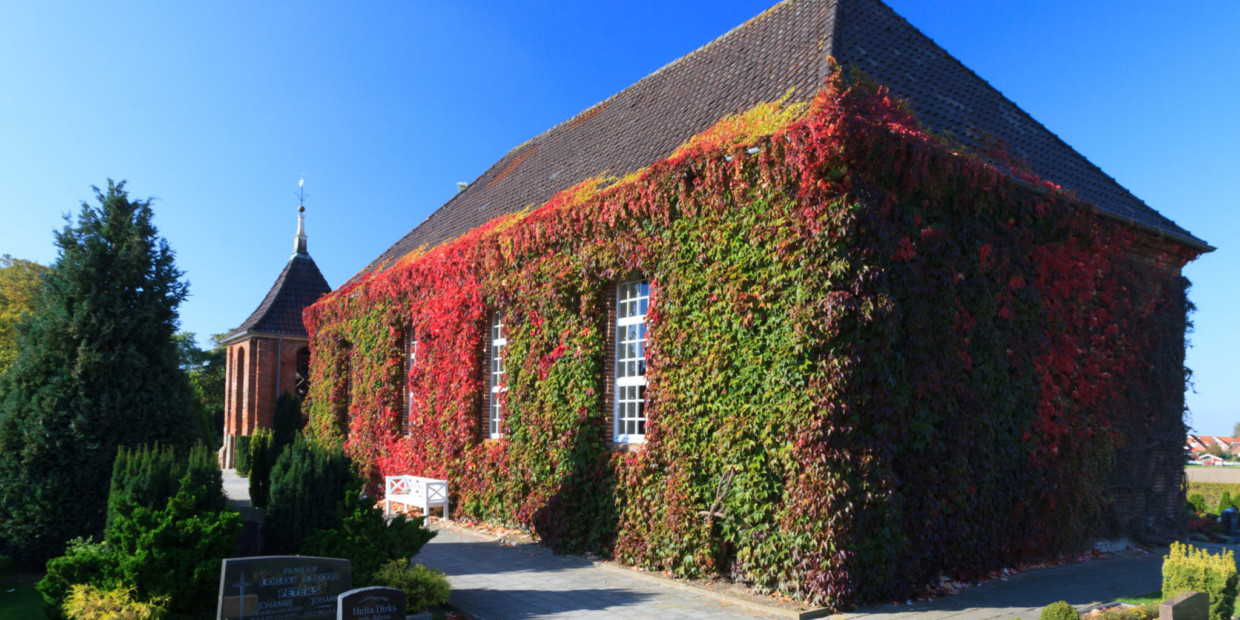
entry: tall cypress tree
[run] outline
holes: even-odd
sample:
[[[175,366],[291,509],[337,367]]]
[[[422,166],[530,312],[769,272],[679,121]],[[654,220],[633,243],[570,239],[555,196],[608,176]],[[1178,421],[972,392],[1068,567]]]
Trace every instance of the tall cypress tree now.
[[[101,534],[105,520],[110,473],[118,447],[157,442],[185,447],[199,436],[186,374],[179,367],[173,337],[178,323],[177,306],[187,297],[188,285],[182,281],[171,250],[153,225],[150,201],[129,200],[123,184],[109,181],[106,193],[94,187],[99,205],[83,204],[75,225],[71,220],[54,237],[60,253],[41,289],[34,310],[18,327],[19,356],[0,380],[0,539],[6,552],[23,564],[35,564],[61,552],[71,537]]]

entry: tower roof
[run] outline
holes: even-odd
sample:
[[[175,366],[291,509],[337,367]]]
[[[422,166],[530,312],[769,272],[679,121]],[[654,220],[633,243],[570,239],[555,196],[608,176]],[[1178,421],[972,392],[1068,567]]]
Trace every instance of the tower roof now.
[[[329,285],[308,253],[304,225],[304,207],[299,207],[299,220],[294,253],[259,306],[254,311],[240,326],[225,335],[222,342],[229,344],[251,335],[291,336],[305,338],[309,337],[302,319],[302,311],[332,289]]]
[[[811,100],[830,70],[827,58],[856,67],[909,102],[923,124],[981,153],[991,138],[1004,142],[1013,158],[1024,160],[1035,173],[1095,204],[1101,212],[1207,252],[1211,247],[1151,208],[879,0],[786,0],[605,100],[516,147],[366,267],[362,273],[382,269],[420,246],[434,247],[498,216],[544,203],[557,192],[601,174],[623,176],[670,155],[685,140],[711,126],[717,119],[778,99],[792,89],[791,102]]]

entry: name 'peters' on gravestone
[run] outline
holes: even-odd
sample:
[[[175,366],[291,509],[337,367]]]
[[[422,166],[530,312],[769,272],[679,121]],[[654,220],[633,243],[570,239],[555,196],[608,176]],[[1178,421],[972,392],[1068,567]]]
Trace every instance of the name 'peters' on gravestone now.
[[[332,620],[336,618],[336,601],[339,595],[351,588],[351,568],[348,560],[307,556],[264,556],[224,559],[222,565],[217,616],[217,620]]]
[[[375,586],[351,590],[342,594],[338,600],[338,608],[336,620],[404,620],[406,616],[406,595],[404,591],[387,587]]]

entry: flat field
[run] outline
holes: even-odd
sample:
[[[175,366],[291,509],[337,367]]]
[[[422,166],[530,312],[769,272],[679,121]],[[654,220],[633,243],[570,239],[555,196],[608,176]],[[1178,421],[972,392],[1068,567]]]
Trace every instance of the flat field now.
[[[1187,479],[1190,482],[1224,483],[1240,484],[1240,467],[1220,466],[1193,466],[1186,468]]]

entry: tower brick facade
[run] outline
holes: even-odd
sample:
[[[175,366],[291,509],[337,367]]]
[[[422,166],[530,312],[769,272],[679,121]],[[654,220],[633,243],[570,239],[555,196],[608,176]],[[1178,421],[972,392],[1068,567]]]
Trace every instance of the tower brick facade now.
[[[310,355],[307,332],[302,321],[302,311],[331,289],[308,253],[304,228],[304,208],[299,206],[299,220],[294,253],[262,302],[245,322],[225,336],[223,342],[226,346],[226,368],[224,442],[220,455],[222,468],[234,468],[236,437],[251,435],[256,428],[271,428],[277,400],[284,392],[303,397],[308,384]]]

